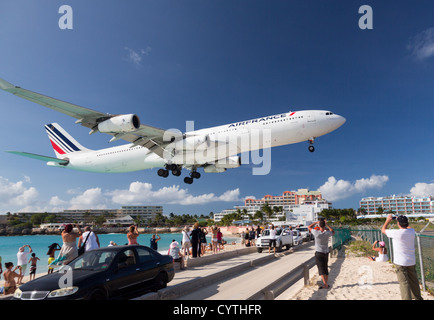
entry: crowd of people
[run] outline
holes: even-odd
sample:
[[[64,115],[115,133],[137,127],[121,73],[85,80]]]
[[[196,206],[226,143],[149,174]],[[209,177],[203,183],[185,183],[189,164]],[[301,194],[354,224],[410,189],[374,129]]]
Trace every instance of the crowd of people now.
[[[58,243],[51,244],[48,248],[47,254],[48,258],[48,274],[53,273],[55,266],[61,265],[65,265],[81,254],[85,251],[93,250],[100,247],[99,240],[97,234],[92,231],[90,227],[85,227],[83,233],[79,226],[75,226],[77,230],[75,232],[73,224],[67,224],[62,232],[61,236],[63,243],[61,247]],[[3,272],[4,282],[3,295],[13,294],[18,286],[23,283],[23,279],[29,265],[29,279],[32,280],[36,278],[37,264],[41,259],[37,257],[31,246],[26,244],[19,248],[17,254],[17,264],[14,268],[13,262],[4,262],[5,270],[4,274],[0,257],[0,276]],[[57,258],[55,257],[58,250],[59,252]]]
[[[415,241],[416,233],[414,229],[409,226],[408,218],[404,214],[396,217],[389,213],[381,230],[392,242],[393,261],[396,271],[402,300],[422,300],[421,291],[416,269]],[[322,289],[330,289],[328,282],[328,276],[329,238],[335,234],[334,230],[328,225],[326,220],[322,219],[311,224],[308,228],[313,235],[315,240],[315,259],[319,274],[323,283],[319,288]],[[378,253],[378,256],[369,256],[369,261],[380,262],[385,262],[389,261],[388,252],[384,242],[378,240],[373,243],[372,249]],[[389,224],[394,220],[398,221],[397,222],[398,229],[388,229]]]
[[[402,300],[422,299],[416,269],[415,247],[414,246],[416,233],[414,229],[409,227],[408,219],[404,216],[393,217],[389,214],[381,230],[393,242],[393,262],[396,268],[397,276],[400,287]],[[224,248],[225,242],[220,228],[216,226],[208,227],[200,227],[197,222],[191,227],[185,226],[182,232],[182,240],[180,245],[175,239],[169,246],[168,255],[172,256],[175,263],[179,263],[181,271],[184,267],[184,258],[198,258],[209,253],[216,253]],[[96,233],[92,231],[90,227],[85,227],[83,233],[78,225],[75,232],[74,226],[69,224],[62,232],[62,246],[56,243],[51,244],[48,248],[48,273],[52,273],[55,266],[68,263],[85,251],[90,251],[100,247],[99,239]],[[22,282],[28,266],[30,265],[29,272],[30,280],[35,278],[38,263],[40,259],[29,245],[23,245],[18,249],[16,266],[11,262],[4,263],[5,270],[2,269],[1,256],[0,260],[0,276],[3,275],[5,281],[3,291],[5,295],[14,293],[16,289]],[[315,260],[322,283],[319,289],[329,289],[328,276],[329,238],[333,236],[335,232],[323,218],[307,227],[314,237],[315,241]],[[242,235],[242,244],[246,246],[254,246],[256,240],[265,230],[259,226],[246,228]],[[388,254],[384,241],[375,241],[372,248],[379,255],[367,257],[372,261],[379,262],[385,262],[389,260]],[[129,229],[127,236],[127,245],[137,245],[139,234],[137,226],[133,225]],[[151,236],[149,247],[158,251],[158,241],[162,239],[157,233]],[[270,241],[269,252],[275,240],[276,230],[272,224],[269,228]],[[398,229],[387,229],[393,219],[397,220]],[[211,235],[211,243],[207,242],[207,235]],[[109,246],[118,245],[111,241]],[[60,251],[56,259],[55,255],[57,251]]]

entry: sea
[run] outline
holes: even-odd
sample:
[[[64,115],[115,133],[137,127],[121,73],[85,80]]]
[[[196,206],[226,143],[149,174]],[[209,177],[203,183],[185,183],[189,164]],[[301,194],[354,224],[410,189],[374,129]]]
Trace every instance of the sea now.
[[[19,248],[24,245],[29,245],[32,247],[33,251],[40,260],[37,264],[37,268],[36,273],[46,273],[48,270],[48,257],[47,252],[50,245],[57,242],[61,247],[63,242],[61,235],[24,235],[22,236],[4,236],[0,237],[0,254],[3,271],[5,271],[4,263],[11,262],[15,265],[17,264],[17,253]],[[162,254],[167,254],[170,244],[174,239],[181,245],[182,233],[159,233],[161,240],[158,241],[158,251]],[[111,240],[118,245],[123,245],[128,243],[126,234],[113,233],[109,234],[98,234],[101,247],[108,246]],[[150,240],[153,234],[140,234],[137,240],[140,245],[150,246]],[[223,237],[228,242],[239,242],[242,240],[238,237]],[[207,242],[210,243],[211,238],[207,235]],[[26,276],[27,275],[29,268],[27,268]],[[25,251],[29,251],[27,247]]]

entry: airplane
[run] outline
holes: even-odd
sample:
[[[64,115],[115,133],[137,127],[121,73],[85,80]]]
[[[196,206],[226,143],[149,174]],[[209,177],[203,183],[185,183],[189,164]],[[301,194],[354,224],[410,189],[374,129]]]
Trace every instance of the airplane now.
[[[183,167],[191,172],[184,179],[185,183],[190,184],[201,176],[197,169],[202,167],[205,173],[217,173],[242,166],[240,153],[308,141],[309,143],[308,151],[315,152],[313,144],[316,138],[336,130],[346,122],[346,118],[326,110],[308,110],[294,111],[197,130],[182,132],[174,129],[166,130],[140,123],[139,117],[134,114],[109,114],[96,111],[33,92],[14,85],[0,78],[0,89],[70,116],[76,118],[76,123],[92,130],[88,134],[99,132],[112,135],[110,142],[122,139],[128,142],[127,144],[98,150],[91,150],[84,147],[69,134],[57,123],[46,124],[45,127],[56,156],[52,157],[17,151],[5,151],[10,153],[44,161],[49,166],[92,172],[115,173],[138,171],[153,168],[160,168],[156,173],[161,177],[168,177],[170,171],[175,176],[180,176]]]

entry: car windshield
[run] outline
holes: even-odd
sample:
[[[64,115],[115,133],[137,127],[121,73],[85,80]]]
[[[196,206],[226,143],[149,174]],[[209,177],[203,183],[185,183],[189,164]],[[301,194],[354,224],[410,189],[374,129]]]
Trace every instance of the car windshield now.
[[[112,263],[116,253],[112,251],[89,251],[84,253],[84,254],[77,258],[71,263],[68,265],[74,270],[84,270],[101,271],[107,269]]]

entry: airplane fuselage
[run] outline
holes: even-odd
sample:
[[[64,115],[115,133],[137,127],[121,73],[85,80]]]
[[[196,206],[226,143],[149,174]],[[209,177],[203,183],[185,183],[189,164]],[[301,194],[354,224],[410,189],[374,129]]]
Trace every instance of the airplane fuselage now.
[[[329,111],[315,110],[291,112],[233,123],[214,127],[187,132],[188,136],[206,136],[208,141],[204,143],[203,150],[209,149],[209,142],[234,141],[240,139],[248,142],[237,143],[235,148],[224,148],[225,158],[244,152],[296,143],[314,139],[337,129],[345,122],[344,118]],[[116,173],[138,171],[152,168],[163,167],[169,162],[182,165],[188,164],[195,165],[195,161],[203,164],[204,156],[199,145],[193,157],[186,160],[186,152],[177,156],[175,151],[169,160],[161,157],[144,147],[131,144],[126,144],[119,146],[98,150],[77,152],[67,155],[69,164],[65,167],[76,170],[93,172]],[[47,165],[62,167],[63,166],[52,162]],[[210,155],[206,155],[211,163],[214,159]],[[220,160],[223,155],[219,154]]]

